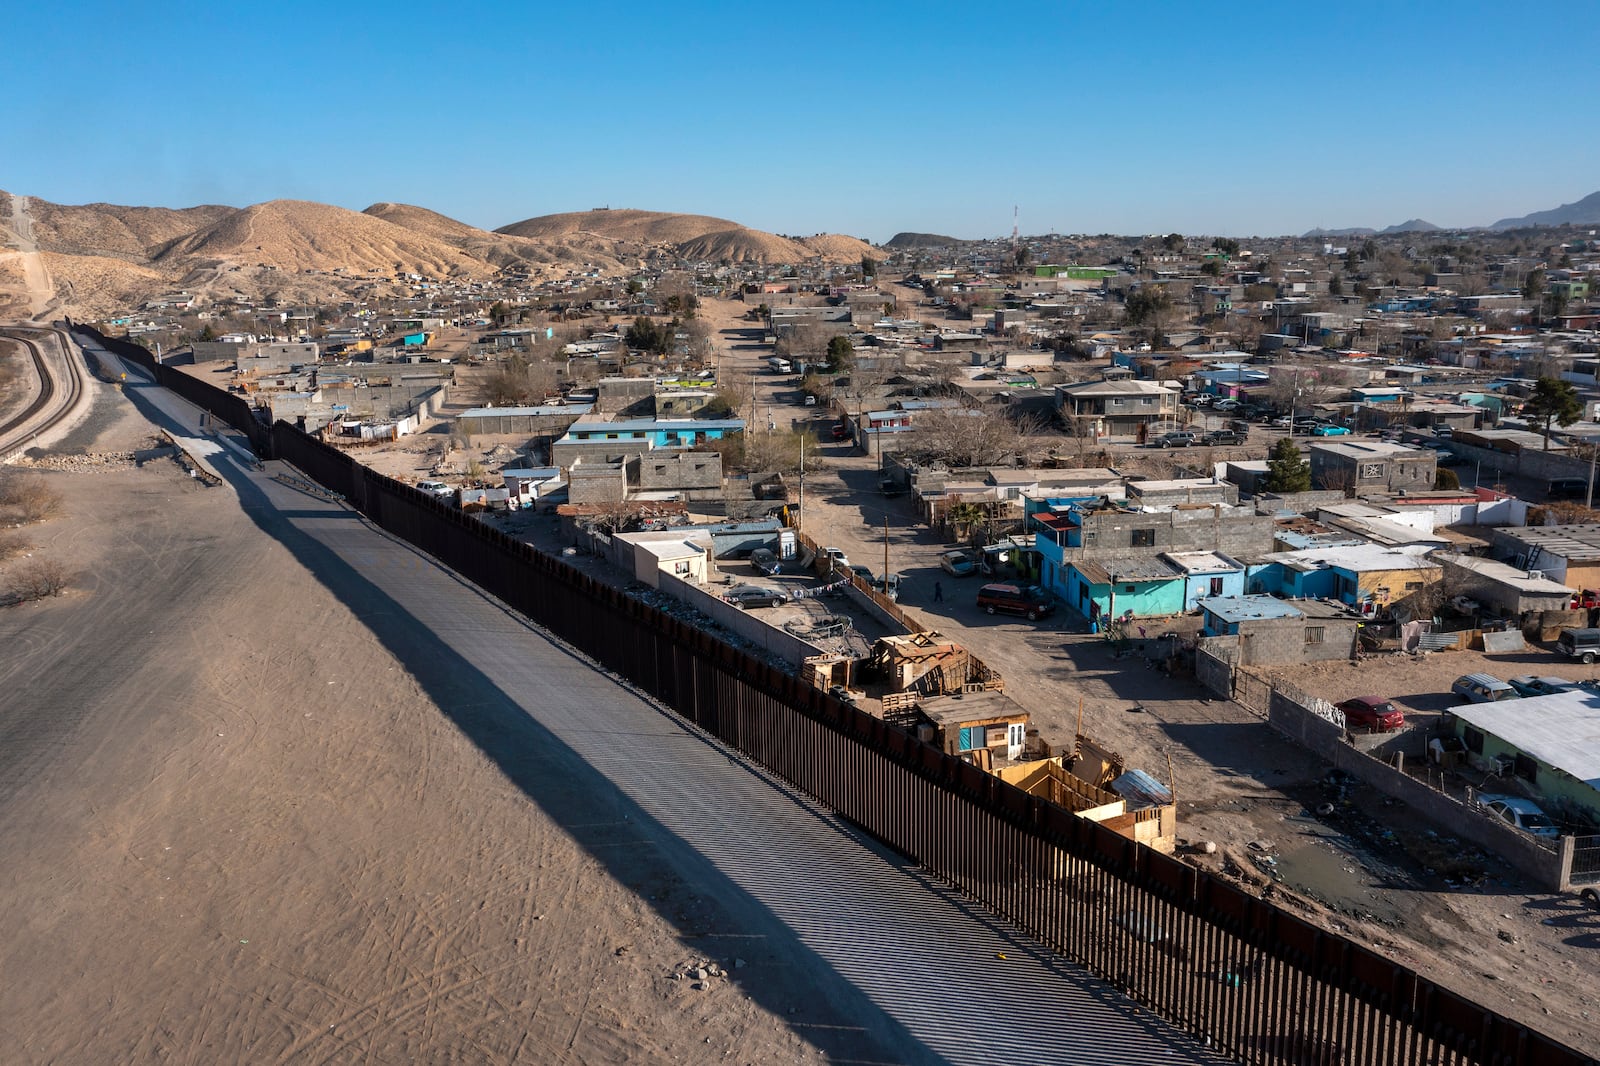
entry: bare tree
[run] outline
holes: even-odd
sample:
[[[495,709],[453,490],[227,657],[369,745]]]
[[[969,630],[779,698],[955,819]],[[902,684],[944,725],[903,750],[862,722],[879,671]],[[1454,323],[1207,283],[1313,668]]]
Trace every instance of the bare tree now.
[[[530,360],[520,355],[514,355],[484,379],[484,392],[489,403],[498,406],[540,403],[555,390],[558,375],[554,366],[543,360]]]
[[[953,467],[985,466],[1013,462],[1018,455],[1027,452],[1025,438],[1040,433],[1044,422],[1032,414],[1015,417],[975,408],[939,408],[918,414],[914,424],[914,435],[906,451],[924,462],[939,461]]]

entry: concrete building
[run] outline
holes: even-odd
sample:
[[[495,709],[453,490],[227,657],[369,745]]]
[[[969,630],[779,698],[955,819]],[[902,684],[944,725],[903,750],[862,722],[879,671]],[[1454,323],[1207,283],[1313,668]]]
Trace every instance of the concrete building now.
[[[1310,464],[1313,481],[1318,487],[1351,490],[1358,496],[1364,491],[1405,492],[1427,492],[1433,489],[1436,475],[1437,457],[1432,450],[1412,448],[1388,442],[1332,438],[1315,440],[1310,445]]]
[[[1084,436],[1095,439],[1116,438],[1135,440],[1156,435],[1166,423],[1175,424],[1181,390],[1154,382],[1134,380],[1105,380],[1094,382],[1055,386],[1055,408],[1061,421]]]
[[[1519,569],[1507,563],[1480,557],[1440,553],[1437,557],[1443,568],[1443,580],[1457,594],[1470,597],[1498,615],[1516,617],[1531,612],[1566,610],[1580,590],[1550,579],[1538,572]]]
[[[1570,589],[1581,590],[1600,588],[1600,525],[1591,524],[1497,528],[1492,530],[1492,553],[1518,571],[1535,572]]]
[[[674,449],[658,449],[634,457],[627,462],[630,486],[642,493],[673,493],[686,500],[718,499],[723,495],[722,456],[717,452]]]
[[[1208,636],[1237,636],[1240,665],[1305,663],[1349,658],[1354,650],[1361,617],[1339,604],[1318,600],[1285,601],[1270,596],[1250,595],[1231,597],[1206,597],[1197,602],[1204,619],[1203,633]]]
[[[1238,504],[1239,486],[1228,481],[1220,481],[1215,478],[1194,478],[1188,479],[1140,481],[1128,481],[1125,491],[1128,502],[1133,505],[1148,508],[1169,507],[1178,504]]]
[[[588,416],[592,409],[590,405],[573,404],[478,408],[463,411],[457,418],[458,428],[469,437],[484,434],[507,434],[524,435],[534,439],[552,440],[564,434],[572,424]]]
[[[1252,592],[1273,592],[1292,598],[1329,598],[1355,607],[1366,615],[1442,579],[1442,565],[1428,557],[1429,545],[1389,547],[1366,543],[1347,547],[1318,548],[1271,554],[1248,574],[1247,585]]]

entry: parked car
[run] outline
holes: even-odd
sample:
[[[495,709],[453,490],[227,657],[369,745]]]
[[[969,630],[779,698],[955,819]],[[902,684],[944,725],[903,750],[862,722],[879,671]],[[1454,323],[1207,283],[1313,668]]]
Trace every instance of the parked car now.
[[[1211,406],[1215,399],[1211,394],[1203,393],[1197,393],[1188,397],[1187,400],[1190,404],[1196,407],[1202,407]]]
[[[752,551],[749,561],[755,570],[763,575],[772,576],[781,572],[781,562],[775,553],[769,549],[759,548]]]
[[[1241,433],[1231,430],[1215,430],[1206,435],[1205,443],[1216,446],[1233,445],[1241,445],[1246,443],[1246,437]]]
[[[978,592],[976,602],[979,608],[992,615],[998,612],[1021,614],[1031,622],[1049,613],[1055,608],[1051,595],[1039,586],[995,583],[984,585]]]
[[[1190,432],[1171,432],[1160,435],[1151,442],[1152,446],[1164,449],[1173,448],[1185,448],[1194,446],[1197,442],[1196,434]]]
[[[1453,428],[1449,426],[1443,426],[1436,428],[1435,433],[1436,437],[1443,440],[1448,440],[1453,439],[1454,433]]]
[[[1546,498],[1550,500],[1571,499],[1583,499],[1587,497],[1589,486],[1588,479],[1580,477],[1563,477],[1550,479],[1546,492]]]
[[[1490,703],[1505,699],[1519,698],[1517,691],[1506,682],[1487,674],[1476,673],[1460,676],[1452,685],[1451,689],[1453,693],[1465,702],[1478,703]]]
[[[830,433],[833,441],[843,441],[851,438],[850,428],[844,424],[836,424],[831,427]]]
[[[1404,715],[1391,701],[1379,696],[1363,696],[1345,700],[1337,704],[1337,708],[1345,714],[1347,729],[1363,728],[1375,732],[1387,732],[1404,727]]]
[[[976,572],[976,564],[969,554],[960,550],[952,550],[941,554],[939,558],[940,566],[944,571],[954,577],[964,577],[969,576]]]
[[[777,607],[787,602],[788,597],[782,590],[764,586],[742,584],[733,586],[723,593],[722,599],[746,610],[757,607]]]
[[[848,567],[849,571],[857,576],[869,587],[873,584],[875,578],[873,572],[869,567],[861,565],[853,565]]]
[[[814,394],[806,393],[803,399],[803,406],[816,406],[817,402],[817,398]]]
[[[1525,675],[1509,679],[1509,683],[1522,697],[1539,696],[1574,690],[1580,687],[1579,683],[1553,677],[1542,677]]]
[[[434,480],[422,480],[417,483],[417,488],[426,493],[441,497],[446,497],[454,495],[455,489],[442,481]]]
[[[1322,437],[1350,435],[1351,431],[1348,427],[1326,424],[1322,424],[1311,428],[1312,435]]]
[[[1294,424],[1294,420],[1288,416],[1273,417],[1270,423],[1273,427],[1288,429],[1292,428]]]
[[[1481,794],[1478,803],[1488,813],[1506,823],[1538,837],[1554,839],[1561,835],[1560,830],[1534,801],[1519,797],[1499,795]]]
[[[892,478],[883,478],[879,480],[879,493],[886,497],[896,497],[906,494],[906,485]]]
[[[874,579],[872,586],[875,590],[883,594],[892,601],[897,601],[900,584],[900,574],[890,573]]]
[[[1231,398],[1224,398],[1216,401],[1213,405],[1213,409],[1220,412],[1227,412],[1237,410],[1241,405],[1238,400]]]
[[[1578,628],[1561,631],[1557,641],[1557,652],[1569,658],[1576,659],[1590,665],[1600,658],[1600,629]]]
[[[830,560],[830,569],[850,569],[850,563],[846,554],[843,550],[836,547],[824,547],[820,549],[824,559]],[[870,580],[870,571],[868,571],[869,576]]]

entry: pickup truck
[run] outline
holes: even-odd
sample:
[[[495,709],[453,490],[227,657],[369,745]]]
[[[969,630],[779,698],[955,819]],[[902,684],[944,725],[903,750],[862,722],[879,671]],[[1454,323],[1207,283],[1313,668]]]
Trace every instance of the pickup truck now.
[[[1197,442],[1196,434],[1190,432],[1171,432],[1160,435],[1151,442],[1151,446],[1165,449],[1170,448],[1185,448],[1194,446]]]
[[[1207,434],[1206,443],[1212,445],[1241,445],[1246,443],[1246,437],[1238,432],[1230,430],[1217,430]]]

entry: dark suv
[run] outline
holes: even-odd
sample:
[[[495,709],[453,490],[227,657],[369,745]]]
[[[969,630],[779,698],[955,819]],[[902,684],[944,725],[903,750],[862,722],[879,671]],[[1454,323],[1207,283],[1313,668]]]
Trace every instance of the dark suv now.
[[[1156,437],[1151,443],[1154,447],[1163,448],[1185,448],[1194,446],[1197,442],[1195,434],[1191,432],[1169,432]]]
[[[1033,585],[1026,586],[1011,584],[996,583],[986,585],[978,590],[976,605],[990,615],[1002,612],[1024,615],[1030,622],[1050,613],[1055,607],[1051,595],[1040,587]]]

